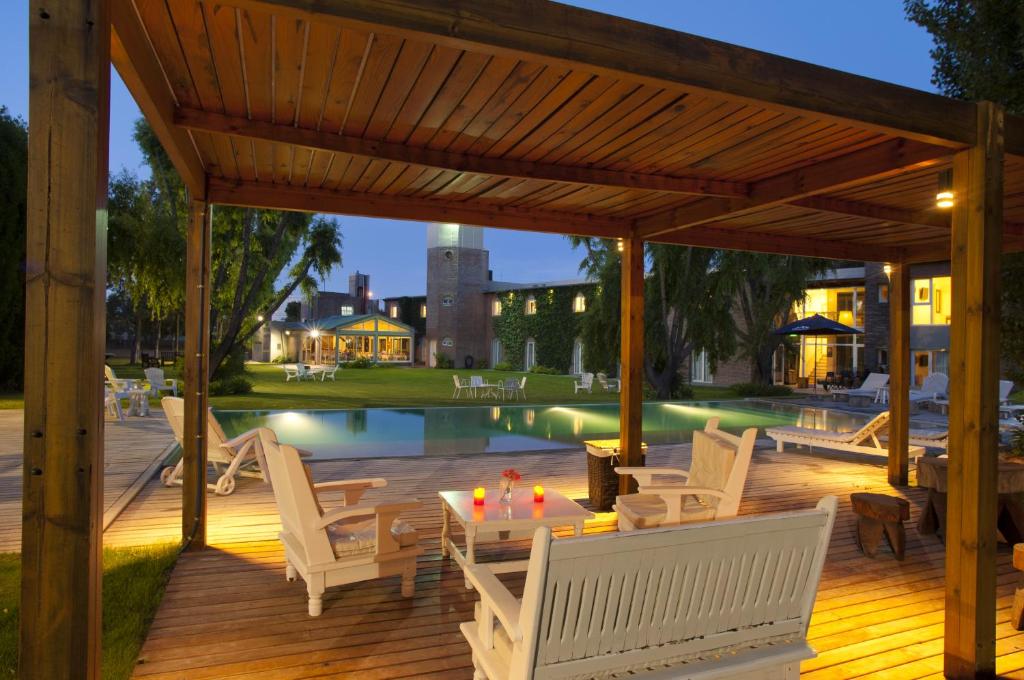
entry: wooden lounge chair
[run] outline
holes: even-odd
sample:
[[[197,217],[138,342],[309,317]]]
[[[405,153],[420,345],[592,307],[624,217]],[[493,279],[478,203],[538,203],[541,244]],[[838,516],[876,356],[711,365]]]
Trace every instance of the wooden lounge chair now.
[[[617,496],[613,509],[617,512],[619,531],[627,531],[690,522],[707,521],[735,516],[742,496],[758,428],[748,428],[740,437],[718,430],[719,418],[710,418],[703,431],[695,431],[693,435],[692,460],[689,471],[666,468],[644,467],[615,467],[616,473],[632,475],[638,482],[638,493]],[[659,480],[655,482],[654,477],[669,477],[682,478],[684,482]]]
[[[592,390],[594,378],[594,374],[588,372],[582,374],[580,380],[574,382],[574,394],[578,394],[581,390],[590,393]]]
[[[417,557],[424,551],[418,545],[418,532],[397,518],[401,512],[415,510],[422,506],[418,501],[398,502],[359,502],[364,490],[386,486],[384,479],[364,479],[318,483],[313,483],[309,467],[302,463],[299,453],[294,447],[279,444],[272,430],[259,428],[259,437],[270,471],[271,482],[282,526],[279,538],[284,545],[287,563],[286,578],[292,582],[300,575],[307,585],[309,616],[319,616],[322,611],[322,596],[327,587],[395,575],[401,576],[401,594],[405,597],[413,597]],[[342,506],[327,510],[322,507],[319,494],[326,491],[343,491],[345,496]]]
[[[163,368],[146,368],[144,372],[149,383],[152,396],[159,397],[162,392],[170,392],[172,396],[177,396],[177,386],[178,382],[176,379],[166,378]]]
[[[250,430],[229,440],[210,409],[208,413],[208,435],[207,458],[219,476],[216,484],[208,484],[208,488],[220,495],[229,495],[235,490],[236,475],[260,479],[265,483],[269,481],[262,449],[257,429]],[[175,397],[165,397],[160,401],[178,444],[182,445],[184,437],[184,399]],[[161,472],[161,480],[166,486],[181,485],[184,460],[179,460],[175,466],[166,468]],[[302,455],[311,456],[311,452],[301,451]]]
[[[837,501],[831,496],[822,499],[814,510],[755,516],[645,531],[552,540],[550,528],[536,529],[527,568],[522,600],[517,599],[485,564],[470,565],[465,572],[480,596],[472,620],[459,626],[472,650],[474,677],[511,680],[597,677],[680,678],[703,680],[734,678],[797,679],[801,661],[817,656],[807,641],[807,632],[836,513]]]
[[[785,443],[789,443],[835,450],[888,457],[888,450],[882,443],[880,436],[889,424],[890,415],[887,410],[876,416],[857,431],[841,433],[827,430],[820,430],[795,426],[782,426],[765,429],[767,436],[777,442],[777,451],[782,452]],[[925,454],[922,446],[911,446],[909,452],[911,456]]]
[[[831,391],[834,401],[843,395],[846,399],[862,397],[874,400],[879,390],[887,386],[889,382],[889,374],[881,373],[869,373],[862,383],[860,387],[855,389],[836,389]]]

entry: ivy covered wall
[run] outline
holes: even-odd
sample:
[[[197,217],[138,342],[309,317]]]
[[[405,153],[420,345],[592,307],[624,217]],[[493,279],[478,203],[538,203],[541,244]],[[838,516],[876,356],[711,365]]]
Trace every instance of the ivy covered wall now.
[[[570,371],[574,341],[580,336],[582,317],[586,314],[573,312],[573,302],[577,292],[583,292],[589,305],[593,295],[592,286],[582,285],[552,288],[524,289],[496,294],[502,305],[501,316],[492,316],[494,336],[501,341],[503,360],[515,369],[522,369],[526,342],[531,337],[536,341],[536,365],[553,368],[565,374]],[[525,315],[526,301],[531,294],[535,299],[537,306],[536,314]]]

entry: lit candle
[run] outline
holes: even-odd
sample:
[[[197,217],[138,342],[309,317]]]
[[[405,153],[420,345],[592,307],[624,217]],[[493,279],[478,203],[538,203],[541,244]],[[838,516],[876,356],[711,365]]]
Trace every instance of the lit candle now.
[[[485,497],[485,487],[476,487],[473,491],[473,495],[474,505],[484,505]]]
[[[535,485],[533,489],[534,497],[534,502],[544,502],[544,491],[543,486],[539,485]]]

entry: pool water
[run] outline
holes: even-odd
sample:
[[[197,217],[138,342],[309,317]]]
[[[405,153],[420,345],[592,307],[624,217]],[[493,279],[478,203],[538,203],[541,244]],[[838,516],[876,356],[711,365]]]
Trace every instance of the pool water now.
[[[259,426],[273,428],[281,442],[312,451],[316,459],[367,458],[403,456],[439,456],[443,455],[580,449],[584,440],[617,437],[619,430],[619,408],[616,403],[568,406],[517,405],[468,407],[397,408],[291,411],[218,411],[216,415],[229,437]],[[645,402],[643,410],[643,440],[650,445],[689,442],[695,429],[702,429],[709,418],[717,415],[722,429],[737,433],[748,427],[763,428],[789,424],[848,432],[861,426],[866,420],[863,416],[827,409],[807,408],[772,401],[746,400],[715,402]]]

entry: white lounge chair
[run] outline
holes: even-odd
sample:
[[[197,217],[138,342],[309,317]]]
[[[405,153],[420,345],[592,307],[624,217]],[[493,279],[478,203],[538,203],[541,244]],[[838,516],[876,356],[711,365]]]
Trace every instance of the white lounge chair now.
[[[934,401],[940,399],[947,399],[947,394],[949,379],[947,375],[943,373],[932,373],[925,377],[919,390],[910,390],[909,399],[911,403],[917,403],[925,401]]]
[[[801,661],[817,656],[806,640],[808,628],[836,514],[836,497],[824,497],[813,510],[754,516],[631,533],[617,533],[553,540],[550,528],[536,529],[527,568],[522,600],[516,598],[485,563],[467,566],[466,575],[480,596],[472,620],[459,626],[472,650],[475,679],[523,680],[537,678],[630,677],[658,679],[724,680],[728,678],[797,680]]]
[[[615,378],[608,378],[605,373],[598,372],[596,376],[597,381],[604,391],[609,392],[615,392],[617,393],[621,391],[621,383],[619,379]]]
[[[460,398],[464,392],[471,394],[474,392],[470,380],[462,380],[458,375],[453,375],[454,389],[452,397],[454,399]]]
[[[328,378],[335,382],[336,379],[336,373],[338,369],[338,365],[325,365],[320,372],[321,382],[323,382]]]
[[[1014,383],[1012,380],[999,380],[999,404],[1001,416],[1010,417],[1019,411],[1024,410],[1024,405],[1013,405],[1009,400],[1010,395],[1013,391]],[[931,400],[933,404],[938,405],[943,415],[948,415],[949,406],[949,402],[948,398],[940,398]]]
[[[284,546],[287,563],[286,578],[291,582],[301,575],[307,586],[309,616],[319,616],[322,612],[322,596],[327,587],[395,575],[401,576],[401,594],[405,597],[413,597],[417,557],[424,551],[417,545],[419,533],[398,518],[400,513],[421,508],[420,502],[359,502],[365,489],[384,487],[387,481],[381,479],[365,479],[318,483],[313,483],[309,467],[302,463],[299,453],[294,447],[279,444],[273,431],[260,427],[259,436],[271,474],[271,482],[282,526],[279,538]],[[320,492],[343,491],[346,496],[341,506],[327,510],[321,506]]]
[[[705,430],[693,432],[692,461],[689,471],[667,468],[645,467],[615,467],[616,473],[632,475],[638,481],[638,493],[617,496],[613,509],[617,512],[619,531],[626,531],[693,522],[735,517],[741,500],[758,428],[748,428],[740,437],[718,430],[718,417],[707,420]],[[676,481],[654,480],[655,476],[682,478],[682,482]]]
[[[574,382],[574,394],[578,394],[581,390],[590,393],[592,390],[594,378],[594,374],[588,372],[582,374],[580,380]]]
[[[235,476],[253,477],[268,482],[264,456],[257,429],[253,429],[229,440],[210,409],[208,413],[207,425],[208,431],[207,459],[219,476],[216,484],[208,484],[208,488],[220,495],[229,495],[235,490]],[[175,397],[164,397],[160,402],[177,441],[180,446],[184,439],[184,399]],[[174,467],[165,468],[161,474],[161,480],[166,486],[181,485],[184,462],[182,458]],[[303,456],[311,456],[310,452],[302,451]]]
[[[874,400],[879,390],[887,386],[890,378],[889,374],[879,373],[869,373],[862,383],[860,387],[853,389],[847,389],[833,390],[831,393],[834,401],[843,396],[850,398],[864,397]]]
[[[765,429],[767,436],[777,442],[777,451],[782,452],[785,443],[789,443],[835,450],[888,457],[888,450],[881,442],[880,435],[889,426],[890,413],[886,411],[879,414],[855,432],[839,432],[794,426],[782,426]],[[911,456],[925,454],[922,446],[911,446],[908,451]]]
[[[150,392],[155,397],[160,397],[161,392],[170,392],[172,396],[177,396],[177,388],[178,380],[165,377],[164,370],[160,368],[147,368],[144,372],[150,385]]]

